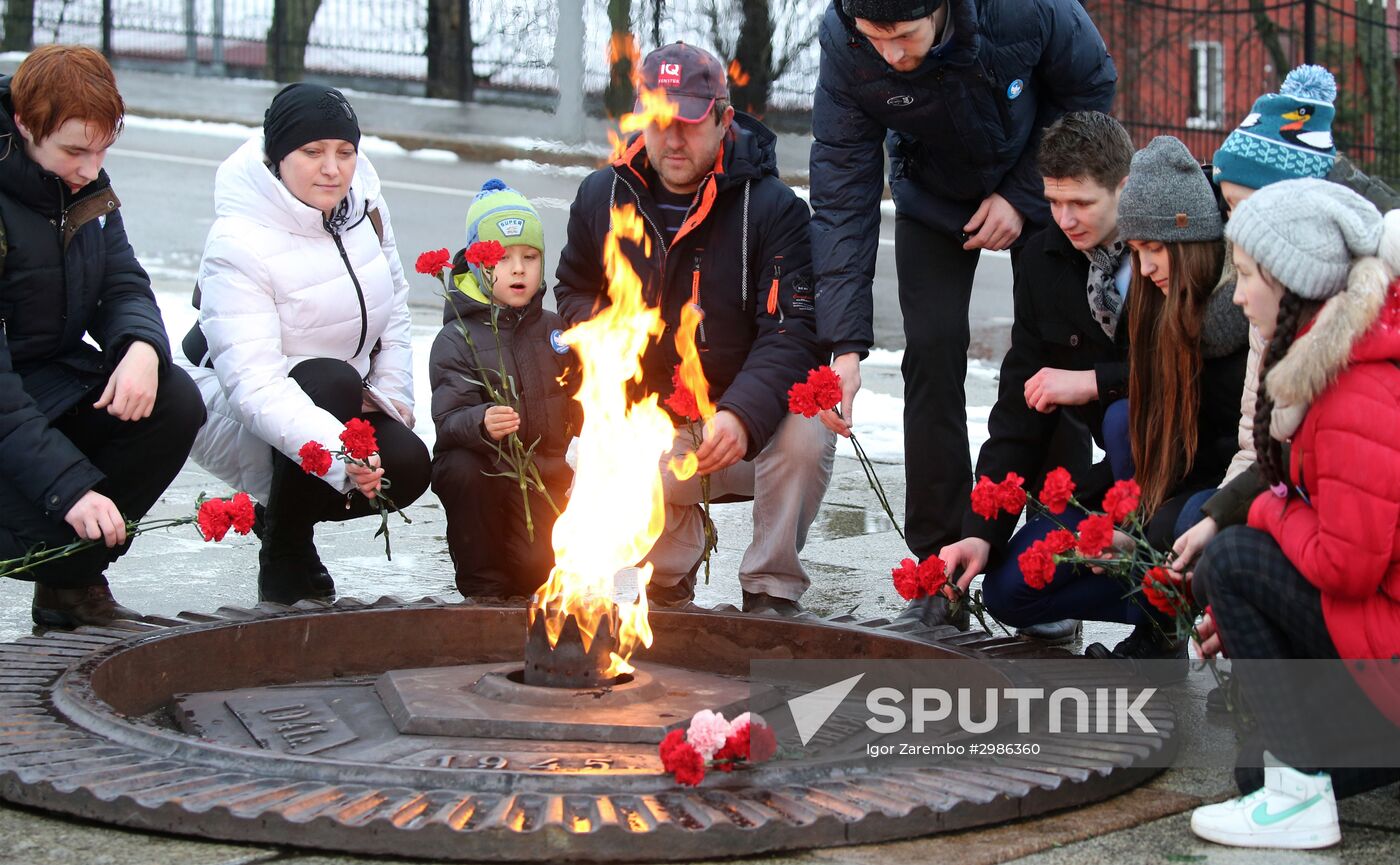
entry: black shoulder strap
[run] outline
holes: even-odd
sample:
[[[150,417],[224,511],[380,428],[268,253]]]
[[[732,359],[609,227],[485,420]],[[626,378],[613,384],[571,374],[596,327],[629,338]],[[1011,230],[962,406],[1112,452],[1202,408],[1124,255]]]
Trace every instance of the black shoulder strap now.
[[[381,244],[384,240],[384,228],[382,214],[375,208],[368,211],[367,216]],[[197,282],[192,293],[191,304],[196,309],[200,309],[202,296],[200,287]],[[0,276],[3,276],[3,259],[5,250],[3,228],[0,224]]]

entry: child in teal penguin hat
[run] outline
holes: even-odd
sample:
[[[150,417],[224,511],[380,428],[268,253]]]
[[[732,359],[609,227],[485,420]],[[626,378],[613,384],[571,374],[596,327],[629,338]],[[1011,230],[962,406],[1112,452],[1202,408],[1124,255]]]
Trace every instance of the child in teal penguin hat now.
[[[1332,74],[1322,66],[1305,65],[1294,69],[1286,77],[1278,93],[1266,93],[1256,100],[1250,112],[1223,142],[1213,159],[1214,180],[1217,184],[1232,183],[1249,190],[1257,190],[1277,181],[1310,177],[1324,178],[1334,166],[1336,155],[1331,129],[1335,113],[1336,83]]]

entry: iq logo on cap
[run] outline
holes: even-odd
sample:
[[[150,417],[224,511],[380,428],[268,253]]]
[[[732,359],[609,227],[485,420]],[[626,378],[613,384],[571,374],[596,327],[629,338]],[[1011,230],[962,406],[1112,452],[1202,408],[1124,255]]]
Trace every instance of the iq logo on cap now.
[[[682,67],[681,63],[663,63],[659,66],[657,84],[661,87],[677,87],[681,85]]]

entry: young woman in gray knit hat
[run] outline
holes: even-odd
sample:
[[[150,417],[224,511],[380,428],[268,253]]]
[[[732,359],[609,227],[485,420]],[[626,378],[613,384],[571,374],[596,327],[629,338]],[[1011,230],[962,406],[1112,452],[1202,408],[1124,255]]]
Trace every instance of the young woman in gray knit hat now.
[[[1135,154],[1118,209],[1118,234],[1132,249],[1134,272],[1125,306],[1129,332],[1129,397],[1107,408],[1104,423],[1106,449],[1118,479],[1135,478],[1142,490],[1141,505],[1148,540],[1158,549],[1168,549],[1179,534],[1200,520],[1199,507],[1219,483],[1235,450],[1238,410],[1247,353],[1247,322],[1231,302],[1233,287],[1224,277],[1224,253],[1222,215],[1204,171],[1180,141],[1163,135]],[[1111,650],[1096,642],[1084,652],[1089,657],[1149,659],[1181,658],[1184,669],[1186,645],[1165,636],[1174,631],[1156,611],[1144,609],[1131,635]]]
[[[1190,581],[1195,599],[1210,606],[1200,629],[1207,656],[1217,644],[1229,657],[1259,728],[1241,752],[1235,775],[1244,797],[1196,809],[1191,828],[1203,838],[1240,847],[1322,848],[1340,841],[1335,799],[1400,779],[1400,566],[1400,264],[1400,210],[1383,216],[1359,195],[1335,184],[1310,178],[1270,184],[1237,207],[1227,229],[1238,274],[1235,299],[1269,343],[1262,365],[1254,432],[1259,467],[1270,487],[1249,506],[1248,525],[1225,529],[1207,548]],[[1250,659],[1345,659],[1298,684],[1296,664],[1282,680],[1277,666],[1249,665]]]

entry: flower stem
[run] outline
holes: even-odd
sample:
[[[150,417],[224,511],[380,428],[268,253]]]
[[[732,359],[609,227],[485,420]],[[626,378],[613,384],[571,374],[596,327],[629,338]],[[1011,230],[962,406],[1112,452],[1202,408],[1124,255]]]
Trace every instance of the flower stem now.
[[[860,444],[856,435],[853,430],[850,435],[850,440],[856,452],[858,460],[867,477],[868,482],[877,496],[878,500],[902,540],[905,538],[900,522],[895,516],[886,494],[871,461]]]

